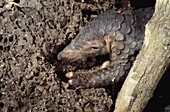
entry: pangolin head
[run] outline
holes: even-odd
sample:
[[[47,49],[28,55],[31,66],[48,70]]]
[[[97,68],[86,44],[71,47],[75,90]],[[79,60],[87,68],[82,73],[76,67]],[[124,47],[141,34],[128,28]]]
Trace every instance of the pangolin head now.
[[[96,56],[108,53],[109,52],[108,50],[108,46],[107,42],[108,43],[104,37],[102,38],[103,37],[94,36],[89,38],[84,36],[88,36],[86,35],[83,35],[79,34],[76,38],[72,40],[70,44],[62,51],[58,54],[58,59],[61,60],[71,62],[73,62],[83,58],[91,57],[92,56]],[[89,36],[91,35],[87,35]]]

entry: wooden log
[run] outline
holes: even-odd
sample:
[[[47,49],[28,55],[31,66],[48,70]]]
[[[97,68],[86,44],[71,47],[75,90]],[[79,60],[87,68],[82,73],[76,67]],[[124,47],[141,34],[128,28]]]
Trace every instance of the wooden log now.
[[[144,109],[147,103],[152,96],[155,89],[159,81],[170,63],[170,1],[168,0],[157,0],[156,2],[155,11],[152,18],[146,26],[145,37],[144,43],[142,48],[133,65],[125,81],[121,90],[118,95],[115,106],[115,108],[114,112],[142,112]]]

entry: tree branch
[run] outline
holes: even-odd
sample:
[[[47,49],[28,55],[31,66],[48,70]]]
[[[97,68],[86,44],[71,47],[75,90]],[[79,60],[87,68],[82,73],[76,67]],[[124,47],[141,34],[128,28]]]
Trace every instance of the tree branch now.
[[[151,97],[158,83],[166,69],[169,66],[170,62],[170,15],[169,17],[170,11],[170,1],[168,0],[157,0],[155,8],[155,12],[152,18],[147,25],[146,28],[144,44],[140,52],[135,61],[133,66],[130,71],[118,96],[115,107],[115,112],[128,112],[126,111],[133,112],[139,112],[143,110]]]

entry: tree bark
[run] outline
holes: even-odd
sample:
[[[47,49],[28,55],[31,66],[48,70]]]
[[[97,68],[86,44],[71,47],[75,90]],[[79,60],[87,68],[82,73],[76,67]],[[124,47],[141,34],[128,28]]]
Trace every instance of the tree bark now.
[[[121,90],[118,95],[115,106],[115,108],[114,112],[142,112],[144,109],[147,103],[152,96],[153,93],[159,81],[170,63],[170,1],[168,0],[158,0],[156,1],[155,12],[152,18],[146,26],[145,38],[143,46],[132,67],[125,81]]]

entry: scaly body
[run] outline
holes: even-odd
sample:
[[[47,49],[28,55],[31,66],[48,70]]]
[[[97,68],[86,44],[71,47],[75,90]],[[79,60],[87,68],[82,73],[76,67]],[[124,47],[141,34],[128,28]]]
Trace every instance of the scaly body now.
[[[131,10],[127,10],[119,12],[112,10],[107,11],[100,15],[90,22],[84,27],[82,29],[75,39],[73,39],[71,43],[61,52],[58,55],[58,59],[72,62],[82,58],[86,58],[92,56],[96,56],[105,54],[110,53],[110,63],[100,69],[95,70],[86,72],[74,72],[76,73],[71,72],[66,75],[69,79],[70,77],[69,83],[76,86],[81,86],[85,88],[92,87],[98,87],[105,86],[109,84],[113,81],[119,81],[122,76],[126,76],[132,64],[134,55],[135,52],[140,50],[144,39],[145,26],[148,21],[151,17],[153,13],[154,8],[144,8],[133,11]]]

